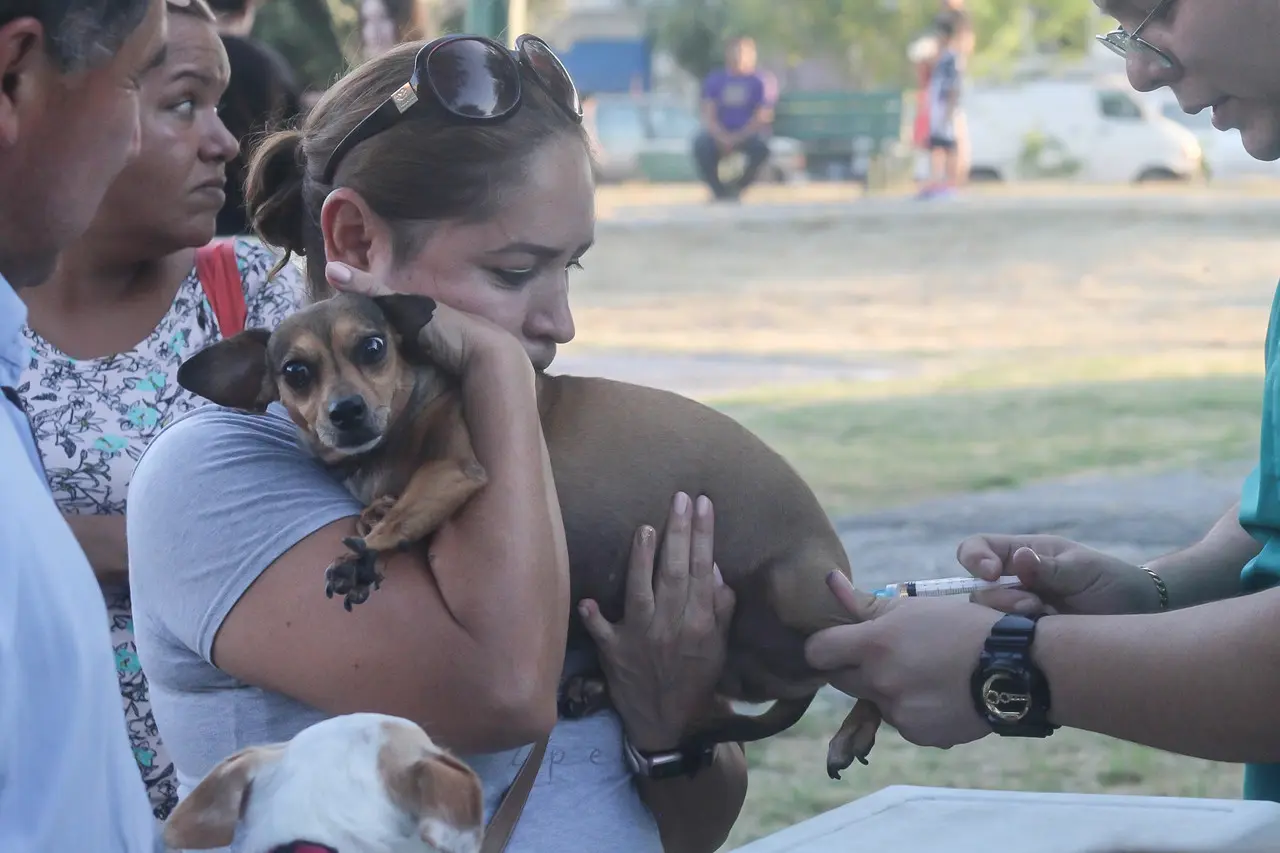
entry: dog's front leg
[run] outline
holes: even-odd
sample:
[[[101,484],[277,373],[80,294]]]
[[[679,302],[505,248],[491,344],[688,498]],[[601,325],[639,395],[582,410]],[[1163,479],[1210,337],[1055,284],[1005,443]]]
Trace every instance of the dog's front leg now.
[[[462,507],[487,481],[486,471],[475,459],[463,460],[451,458],[428,462],[416,472],[401,495],[363,539],[364,547],[377,552],[387,552],[402,549],[429,536]]]
[[[473,457],[463,459],[449,458],[427,462],[416,471],[399,497],[379,513],[381,517],[364,536],[344,540],[353,553],[334,562],[326,571],[326,595],[343,594],[346,610],[367,600],[372,590],[378,588],[383,578],[376,566],[380,554],[403,549],[427,537],[456,512],[488,481],[482,466]]]

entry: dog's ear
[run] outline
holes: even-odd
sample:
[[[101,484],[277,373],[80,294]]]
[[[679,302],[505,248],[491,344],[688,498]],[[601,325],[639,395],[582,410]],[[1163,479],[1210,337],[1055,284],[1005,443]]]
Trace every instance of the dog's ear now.
[[[175,850],[191,849],[202,850],[229,846],[234,839],[235,831],[247,805],[253,780],[262,769],[278,760],[283,753],[284,744],[248,747],[232,755],[216,766],[174,809],[164,825],[163,838],[168,848]]]
[[[372,298],[400,339],[400,349],[410,361],[417,363],[430,363],[430,357],[421,336],[422,331],[434,316],[436,301],[426,296],[406,294],[391,294]]]
[[[183,388],[222,406],[244,410],[262,412],[278,395],[275,381],[268,368],[267,357],[267,344],[271,335],[270,330],[254,327],[204,348],[181,364],[177,373],[178,384]]]
[[[422,755],[420,749],[414,749],[418,757],[398,760],[384,752],[379,764],[388,794],[394,803],[417,820],[421,838],[441,853],[478,853],[483,836],[483,790],[479,778],[469,766],[445,752],[437,751]]]

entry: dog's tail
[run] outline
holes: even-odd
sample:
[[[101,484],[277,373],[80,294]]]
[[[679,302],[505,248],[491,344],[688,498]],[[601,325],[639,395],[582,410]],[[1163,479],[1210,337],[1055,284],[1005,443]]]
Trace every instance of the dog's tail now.
[[[769,709],[758,715],[734,714],[717,718],[691,737],[692,741],[700,745],[711,745],[721,743],[742,743],[758,741],[777,735],[794,725],[803,717],[817,694],[816,693],[797,699],[776,700]]]

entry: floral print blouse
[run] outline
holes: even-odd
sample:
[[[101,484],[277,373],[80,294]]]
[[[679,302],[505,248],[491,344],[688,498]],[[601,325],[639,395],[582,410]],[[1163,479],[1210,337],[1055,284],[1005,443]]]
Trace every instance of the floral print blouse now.
[[[80,360],[64,354],[28,327],[23,330],[31,353],[18,390],[26,405],[55,499],[66,515],[123,515],[133,468],[151,439],[174,418],[205,402],[179,386],[175,378],[181,362],[203,347],[222,339],[215,317],[194,268],[180,286],[170,308],[151,334],[132,350],[104,358]],[[177,802],[177,779],[152,717],[146,684],[135,647],[128,585],[104,585],[126,728],[157,819],[163,822]],[[301,269],[289,263],[273,279],[268,275],[279,257],[256,240],[238,237],[235,244],[247,310],[246,325],[272,328],[306,301]]]

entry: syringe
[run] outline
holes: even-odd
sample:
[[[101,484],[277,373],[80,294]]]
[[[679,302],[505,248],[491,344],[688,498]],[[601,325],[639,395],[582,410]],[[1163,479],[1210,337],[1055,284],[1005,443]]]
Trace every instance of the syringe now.
[[[959,577],[894,583],[873,591],[874,596],[882,598],[931,597],[968,594],[990,589],[1018,587],[1021,582],[1016,576],[1003,576],[995,581],[986,581],[971,577]]]

